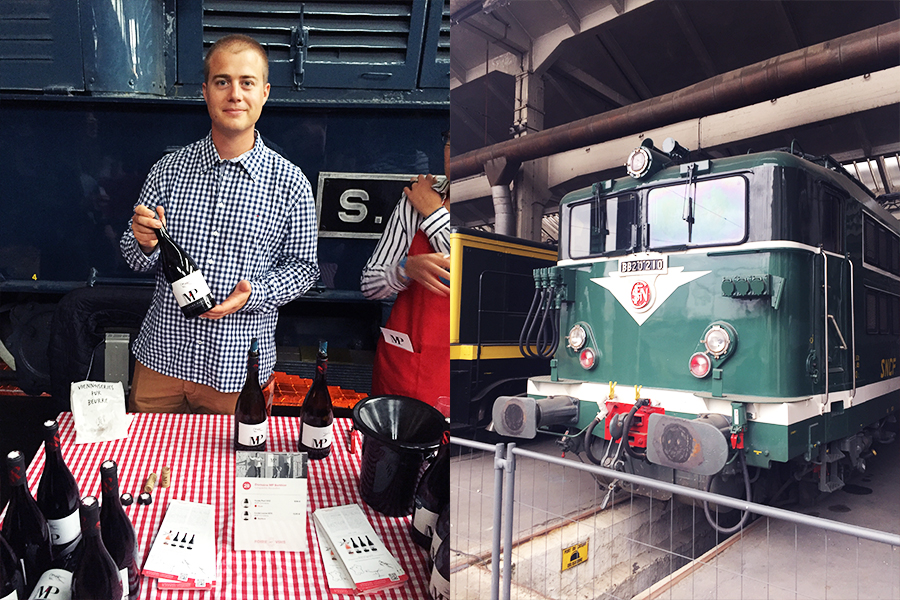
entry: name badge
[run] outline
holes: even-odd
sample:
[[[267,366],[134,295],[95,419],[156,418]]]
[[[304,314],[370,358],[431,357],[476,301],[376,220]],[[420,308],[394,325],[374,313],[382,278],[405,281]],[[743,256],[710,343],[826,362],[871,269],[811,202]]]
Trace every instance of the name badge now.
[[[397,331],[382,327],[381,329],[385,342],[392,345],[403,349],[410,352],[414,352],[414,350],[409,337],[407,334]]]

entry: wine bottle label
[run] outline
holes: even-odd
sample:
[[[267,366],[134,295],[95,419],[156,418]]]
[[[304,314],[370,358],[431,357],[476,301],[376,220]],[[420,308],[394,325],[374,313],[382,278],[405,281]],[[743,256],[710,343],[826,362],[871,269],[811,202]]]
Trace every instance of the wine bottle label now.
[[[122,583],[122,587],[123,591],[122,600],[128,600],[129,592],[129,576],[127,567],[119,570],[120,579]]]
[[[417,499],[413,519],[413,527],[421,534],[429,538],[433,536],[435,526],[439,515],[423,507],[420,500]]]
[[[47,519],[51,538],[51,544],[55,546],[65,545],[70,543],[76,539],[81,533],[81,529],[79,515],[79,511],[76,509],[69,515],[60,519]]]
[[[430,558],[433,563],[436,558],[438,549],[443,540],[437,533],[436,530],[432,538],[432,544],[429,553]]]
[[[261,423],[255,424],[238,423],[238,443],[245,446],[257,446],[266,442],[267,436],[267,419]]]
[[[201,271],[198,270],[172,283],[172,289],[179,307],[183,307],[193,302],[200,300],[211,293],[209,288]]]
[[[449,580],[443,577],[437,568],[433,568],[429,588],[430,595],[433,600],[450,600],[450,584]]]
[[[323,449],[332,446],[333,436],[333,425],[329,425],[324,427],[315,427],[303,422],[301,425],[301,444],[308,448]]]
[[[28,596],[28,600],[41,600],[45,599],[58,600],[70,600],[71,596],[71,586],[73,574],[63,569],[49,569],[42,574],[30,596]],[[11,597],[15,598],[15,591]]]

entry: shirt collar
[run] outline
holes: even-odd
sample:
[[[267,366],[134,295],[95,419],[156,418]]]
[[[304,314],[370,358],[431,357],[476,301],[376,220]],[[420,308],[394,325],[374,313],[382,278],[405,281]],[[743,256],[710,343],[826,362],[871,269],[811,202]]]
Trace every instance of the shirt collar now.
[[[241,165],[254,181],[259,179],[263,165],[263,157],[266,147],[259,132],[255,130],[255,142],[253,148],[235,159],[230,159],[235,163]],[[220,158],[212,140],[211,131],[202,142],[200,150],[200,158],[202,170],[207,171],[220,165],[224,160]]]

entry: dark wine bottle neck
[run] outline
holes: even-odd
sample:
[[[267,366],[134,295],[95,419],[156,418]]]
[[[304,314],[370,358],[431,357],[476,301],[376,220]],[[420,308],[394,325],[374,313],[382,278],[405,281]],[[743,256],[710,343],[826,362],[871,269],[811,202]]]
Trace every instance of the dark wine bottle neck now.
[[[119,484],[116,476],[110,477],[105,475],[102,479],[102,490],[103,506],[108,502],[119,502]]]
[[[259,384],[259,358],[258,354],[251,353],[248,359],[247,374],[247,381],[258,386]]]
[[[326,379],[327,373],[327,358],[318,357],[316,364],[315,379],[314,383],[317,383]]]

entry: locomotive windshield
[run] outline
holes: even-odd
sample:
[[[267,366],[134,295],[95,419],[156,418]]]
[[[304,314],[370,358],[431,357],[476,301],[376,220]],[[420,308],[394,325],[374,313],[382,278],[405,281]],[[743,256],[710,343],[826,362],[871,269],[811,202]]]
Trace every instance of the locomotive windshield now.
[[[744,239],[746,228],[746,180],[738,176],[650,189],[647,198],[650,249],[684,245],[699,246],[739,243]]]
[[[616,251],[628,250],[633,247],[633,226],[636,222],[636,194],[630,194],[619,197],[595,199],[572,208],[570,218],[570,256],[581,257]]]
[[[680,246],[709,246],[739,243],[745,239],[747,215],[747,181],[741,175],[652,188],[642,195],[646,202],[646,211],[640,210],[641,195],[633,193],[606,198],[595,198],[571,206],[569,214],[569,257],[575,258],[649,250]],[[638,236],[641,212],[646,214],[649,236]]]

